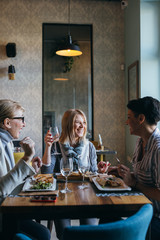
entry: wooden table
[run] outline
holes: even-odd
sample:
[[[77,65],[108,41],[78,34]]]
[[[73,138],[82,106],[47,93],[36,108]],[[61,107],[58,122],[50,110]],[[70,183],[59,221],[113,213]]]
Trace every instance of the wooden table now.
[[[39,219],[46,220],[60,218],[70,218],[74,219],[81,218],[96,217],[98,218],[106,216],[112,216],[116,214],[116,216],[122,216],[127,217],[133,214],[143,205],[147,203],[151,203],[144,195],[136,196],[120,196],[104,197],[100,197],[96,196],[97,189],[93,184],[88,182],[88,188],[82,190],[78,189],[78,185],[82,182],[69,182],[68,186],[73,192],[65,194],[59,193],[56,203],[38,203],[30,202],[30,197],[7,197],[3,203],[2,202],[1,211],[3,214],[3,226],[5,233],[9,235],[17,226],[17,222],[23,219]],[[64,188],[64,183],[59,183],[59,189]],[[13,228],[8,232],[9,225]],[[7,240],[10,239],[8,235]]]

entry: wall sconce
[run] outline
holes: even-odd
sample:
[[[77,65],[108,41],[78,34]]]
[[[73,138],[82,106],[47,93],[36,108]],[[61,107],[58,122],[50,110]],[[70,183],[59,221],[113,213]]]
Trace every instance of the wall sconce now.
[[[8,72],[9,80],[15,80],[15,67],[12,65],[11,64],[8,68]]]
[[[6,51],[7,57],[12,58],[16,56],[16,44],[14,43],[8,43],[6,46]],[[15,80],[15,67],[12,65],[11,64],[8,68],[8,72],[9,80]]]

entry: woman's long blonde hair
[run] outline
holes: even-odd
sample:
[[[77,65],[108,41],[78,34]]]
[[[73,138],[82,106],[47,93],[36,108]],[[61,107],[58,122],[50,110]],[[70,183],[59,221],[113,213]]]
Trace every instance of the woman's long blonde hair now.
[[[76,144],[75,139],[74,125],[75,121],[77,115],[81,115],[86,123],[86,128],[84,132],[83,137],[79,139],[79,141],[84,140],[84,141],[86,140],[87,126],[87,122],[85,114],[81,110],[77,109],[68,109],[64,114],[62,120],[62,130],[60,138],[60,141],[61,143],[65,143]]]

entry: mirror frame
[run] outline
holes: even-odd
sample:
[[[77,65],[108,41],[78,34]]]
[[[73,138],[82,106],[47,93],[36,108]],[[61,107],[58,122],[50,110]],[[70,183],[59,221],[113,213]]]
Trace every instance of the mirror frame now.
[[[57,26],[64,25],[68,26],[68,24],[58,23],[43,23],[42,26],[42,144],[43,154],[44,152],[44,123],[46,120],[45,116],[44,115],[44,47],[45,41],[44,43],[45,37],[45,30],[44,30],[46,26],[50,26],[52,25]],[[94,140],[94,93],[93,88],[94,90],[93,77],[93,25],[91,24],[70,24],[70,29],[73,25],[73,27],[80,26],[89,26],[90,28],[90,33],[91,51],[91,97],[92,101],[91,105],[92,109],[92,114],[91,118],[92,130],[91,129],[92,136],[90,139],[90,140]],[[72,31],[71,34],[72,36]],[[78,39],[77,40],[78,42]],[[49,117],[50,119],[50,116]]]
[[[133,100],[131,99],[135,99],[139,97],[139,67],[138,69],[139,65],[139,63],[140,62],[136,61],[135,62],[128,66],[128,101]]]

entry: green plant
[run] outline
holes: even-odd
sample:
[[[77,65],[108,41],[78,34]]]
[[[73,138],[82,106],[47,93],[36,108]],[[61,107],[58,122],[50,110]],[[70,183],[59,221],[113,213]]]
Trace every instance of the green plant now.
[[[64,57],[65,59],[64,67],[64,71],[62,72],[66,73],[71,71],[74,61],[74,58],[72,57]]]

